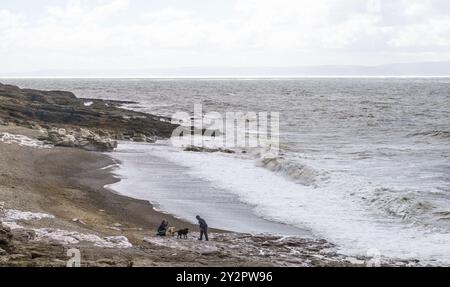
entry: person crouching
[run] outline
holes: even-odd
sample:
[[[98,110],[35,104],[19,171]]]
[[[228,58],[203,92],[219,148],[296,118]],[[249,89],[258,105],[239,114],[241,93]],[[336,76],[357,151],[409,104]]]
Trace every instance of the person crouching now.
[[[157,235],[160,236],[161,236],[165,237],[167,232],[167,229],[169,225],[169,222],[165,220],[163,220],[163,221],[160,226],[159,226]]]

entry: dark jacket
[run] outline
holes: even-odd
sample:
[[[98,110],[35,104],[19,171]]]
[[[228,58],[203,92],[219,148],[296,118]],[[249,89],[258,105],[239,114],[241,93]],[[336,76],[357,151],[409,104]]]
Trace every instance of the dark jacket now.
[[[199,225],[201,230],[207,230],[208,228],[208,226],[205,220],[201,218],[198,219]]]
[[[168,225],[167,223],[163,223],[159,226],[158,231],[159,232],[166,232]]]

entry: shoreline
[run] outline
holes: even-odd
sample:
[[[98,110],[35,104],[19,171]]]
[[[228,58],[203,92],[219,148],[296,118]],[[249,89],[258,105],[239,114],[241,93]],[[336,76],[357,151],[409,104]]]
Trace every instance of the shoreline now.
[[[19,149],[24,150],[28,150],[28,155],[38,154],[33,160],[33,166],[38,170],[41,175],[44,173],[51,176],[51,180],[60,187],[68,189],[79,189],[84,191],[85,195],[89,197],[89,201],[93,201],[100,209],[106,211],[111,210],[111,213],[118,218],[122,218],[122,216],[127,216],[126,220],[141,225],[148,226],[148,230],[156,229],[162,220],[168,218],[169,221],[192,228],[195,227],[191,224],[175,218],[170,215],[159,212],[154,209],[150,202],[144,201],[121,195],[105,187],[107,185],[115,183],[119,181],[114,175],[111,168],[115,163],[110,154],[85,151],[74,148],[55,147],[49,150],[34,150],[28,147],[19,147],[4,144],[4,148],[11,150]],[[5,128],[0,126],[0,132],[7,132],[25,135],[31,137],[36,135],[35,131],[14,126]],[[123,207],[118,208],[119,204]]]
[[[74,148],[65,148],[39,149],[0,142],[0,149],[2,160],[0,164],[0,202],[4,202],[4,209],[24,212],[48,214],[55,218],[16,221],[22,229],[12,229],[13,237],[11,253],[6,258],[0,253],[0,266],[65,266],[66,250],[72,247],[81,249],[86,258],[82,266],[128,266],[131,259],[134,266],[189,266],[194,265],[205,266],[220,266],[220,258],[201,258],[196,262],[197,252],[184,251],[178,258],[169,258],[174,251],[166,250],[160,246],[144,242],[146,238],[154,238],[158,226],[163,219],[169,220],[172,224],[196,230],[196,226],[167,214],[156,211],[149,202],[128,197],[110,191],[103,186],[117,181],[109,169],[102,169],[112,164],[112,159],[106,154],[90,152]],[[101,236],[125,236],[134,248],[113,248],[109,249],[99,248],[84,242],[66,245],[52,240],[39,240],[33,236],[24,239],[24,234],[39,228],[51,228]],[[36,136],[36,131],[18,127],[0,126],[0,133],[5,132],[24,135],[31,137]],[[239,264],[244,265],[252,260],[233,258],[229,265]],[[222,235],[223,231],[213,230],[214,233]],[[34,259],[37,247],[40,255]]]
[[[317,240],[266,235],[250,235],[211,230],[211,242],[198,242],[196,238],[197,234],[195,226],[165,214],[155,211],[149,203],[110,192],[103,185],[116,181],[109,169],[101,169],[108,166],[113,162],[108,155],[90,152],[72,148],[60,148],[42,149],[5,143],[0,143],[0,150],[2,158],[0,165],[0,201],[5,203],[4,209],[52,215],[53,218],[14,221],[22,228],[8,231],[14,235],[6,255],[0,255],[0,266],[65,266],[67,258],[66,253],[69,248],[77,248],[82,250],[83,257],[82,266],[164,266],[338,266],[355,265],[344,256],[339,255],[331,250],[332,245],[323,240]],[[51,238],[39,238],[34,235],[24,236],[48,228],[83,234],[92,234],[101,238],[123,236],[134,246],[130,248],[100,248],[87,242],[82,242],[64,244]],[[172,238],[160,238],[155,236],[155,229],[163,218],[176,225],[190,227],[194,231],[188,240],[176,240]],[[18,127],[0,126],[0,133],[7,132],[33,137],[37,131]],[[299,248],[298,254],[292,254],[292,248]],[[318,257],[313,256],[316,252]]]
[[[70,92],[29,90],[0,84],[0,266],[66,266],[68,258],[67,249],[78,248],[82,254],[82,266],[253,266],[367,266],[373,259],[361,256],[353,257],[338,253],[336,246],[324,239],[265,235],[255,235],[211,230],[211,242],[198,242],[197,227],[167,214],[156,211],[148,201],[135,199],[112,192],[104,187],[117,181],[112,172],[114,161],[104,152],[113,151],[117,146],[117,140],[128,140],[152,143],[171,134],[175,126],[161,121],[160,117],[121,109],[111,102],[96,99],[88,105]],[[187,240],[155,237],[155,230],[163,219],[169,219],[171,226],[187,227],[193,231]],[[382,261],[382,266],[420,266],[418,260],[396,260],[387,258]]]
[[[239,233],[262,234],[269,234],[285,236],[297,236],[312,237],[311,233],[306,229],[274,221],[259,215],[255,211],[255,206],[244,202],[234,193],[216,186],[210,181],[191,174],[191,167],[180,165],[165,156],[163,151],[169,151],[173,148],[166,140],[152,144],[145,143],[119,142],[117,149],[112,153],[108,154],[121,164],[113,168],[113,171],[121,180],[107,187],[113,191],[134,198],[148,200],[157,211],[170,214],[180,219],[190,221],[198,214],[207,219],[209,226],[221,230]]]
[[[13,234],[12,247],[6,256],[0,254],[0,266],[65,266],[67,258],[66,253],[69,248],[78,248],[83,253],[82,266],[223,266],[317,266],[365,266],[371,261],[367,258],[347,256],[337,253],[334,245],[322,239],[268,235],[254,235],[211,230],[211,242],[197,242],[197,227],[166,214],[156,211],[149,202],[130,198],[110,191],[103,186],[117,181],[110,168],[103,169],[115,163],[108,154],[90,152],[74,148],[61,148],[41,149],[0,142],[0,153],[2,157],[0,164],[0,201],[5,202],[5,209],[26,212],[37,212],[54,216],[50,218],[16,221],[22,228],[9,231]],[[123,236],[133,247],[99,247],[91,243],[82,241],[75,243],[64,244],[51,238],[42,238],[24,235],[48,228],[95,235],[102,238]],[[194,229],[189,240],[178,240],[169,237],[165,238],[155,237],[155,230],[163,218],[178,226],[185,226]],[[18,127],[0,126],[0,133],[7,132],[35,137],[37,131]],[[418,262],[390,260],[382,264],[388,266],[414,266]]]

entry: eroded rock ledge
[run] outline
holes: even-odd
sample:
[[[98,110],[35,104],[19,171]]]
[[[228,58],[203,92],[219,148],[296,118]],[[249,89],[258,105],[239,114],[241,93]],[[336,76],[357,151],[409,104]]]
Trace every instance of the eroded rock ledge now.
[[[127,102],[77,98],[72,92],[58,91],[43,91],[28,89],[21,89],[15,86],[0,84],[0,124],[11,124],[42,130],[42,135],[39,139],[58,146],[77,147],[94,151],[112,151],[117,145],[117,140],[130,140],[144,142],[153,142],[159,138],[167,138],[171,136],[172,132],[177,126],[168,123],[166,119],[151,115],[128,110],[120,107]]]

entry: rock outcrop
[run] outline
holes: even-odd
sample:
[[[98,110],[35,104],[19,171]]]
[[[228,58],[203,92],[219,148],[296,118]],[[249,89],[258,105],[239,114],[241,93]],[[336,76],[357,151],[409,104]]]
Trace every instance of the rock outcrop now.
[[[142,142],[153,142],[158,138],[167,138],[171,136],[172,132],[177,126],[168,123],[166,119],[143,113],[122,109],[121,105],[129,102],[112,101],[93,99],[79,99],[73,93],[62,91],[43,91],[27,89],[21,89],[15,86],[0,84],[0,124],[6,124],[11,123],[26,127],[46,130],[42,139],[52,143],[57,146],[79,147],[89,150],[107,151],[113,149],[117,144],[114,140],[130,140]]]
[[[72,129],[70,130],[62,128],[53,128],[46,131],[43,131],[43,135],[38,139],[48,143],[52,144],[56,146],[67,147],[76,147],[84,149],[84,150],[105,152],[114,150],[118,145],[117,141],[113,140],[110,135],[106,133],[100,134],[95,133],[87,129],[82,128],[78,129]]]
[[[0,256],[8,254],[11,248],[11,242],[13,238],[13,236],[10,229],[7,227],[1,224],[1,221],[0,224]]]
[[[215,153],[219,152],[229,154],[233,154],[236,152],[234,151],[229,149],[217,148],[210,148],[194,146],[189,146],[185,148],[184,151],[195,152],[200,152]]]

